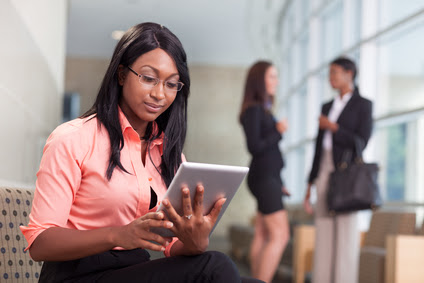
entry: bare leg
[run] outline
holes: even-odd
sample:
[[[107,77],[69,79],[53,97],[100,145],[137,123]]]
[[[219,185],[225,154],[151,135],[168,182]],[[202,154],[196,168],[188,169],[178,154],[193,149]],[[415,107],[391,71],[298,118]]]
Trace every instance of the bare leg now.
[[[266,237],[266,233],[265,229],[263,216],[262,214],[258,212],[255,219],[255,224],[254,235],[250,248],[250,255],[249,253],[250,261],[250,265],[251,273],[253,277],[257,278],[258,268],[258,264],[262,257],[261,254],[266,241],[267,241]]]
[[[284,209],[271,214],[263,215],[263,222],[266,233],[266,238],[267,240],[263,246],[259,258],[255,261],[257,265],[256,270],[255,277],[266,282],[271,282],[274,276],[281,259],[283,253],[289,239],[289,227],[287,213]]]

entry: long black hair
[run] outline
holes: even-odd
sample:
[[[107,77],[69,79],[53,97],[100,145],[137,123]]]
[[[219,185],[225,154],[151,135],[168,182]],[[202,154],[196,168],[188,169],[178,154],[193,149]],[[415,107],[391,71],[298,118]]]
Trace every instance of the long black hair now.
[[[180,41],[170,30],[163,26],[155,23],[141,23],[129,29],[123,36],[116,46],[110,63],[103,80],[95,102],[91,109],[82,115],[83,118],[95,114],[101,127],[102,124],[108,131],[111,146],[109,163],[106,173],[107,179],[110,180],[115,167],[128,173],[121,163],[120,154],[124,144],[124,140],[119,118],[119,102],[122,95],[122,87],[118,82],[118,68],[120,64],[126,67],[130,66],[138,57],[157,48],[164,50],[175,62],[180,79],[184,85],[169,108],[156,119],[157,131],[151,122],[148,124],[144,138],[148,143],[148,150],[152,141],[160,137],[164,132],[163,153],[160,169],[155,165],[161,175],[164,182],[168,186],[182,161],[181,157],[187,129],[187,103],[190,87],[190,81],[186,54]]]
[[[240,120],[245,110],[251,106],[256,105],[261,105],[263,108],[268,99],[272,99],[272,97],[267,93],[265,83],[265,73],[269,67],[273,66],[272,62],[264,61],[257,61],[249,69],[245,84],[244,93],[243,99],[239,116]]]

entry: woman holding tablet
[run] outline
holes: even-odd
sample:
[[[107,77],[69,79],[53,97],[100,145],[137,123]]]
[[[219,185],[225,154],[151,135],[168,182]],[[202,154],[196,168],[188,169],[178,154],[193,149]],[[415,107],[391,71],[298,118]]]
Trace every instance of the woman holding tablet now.
[[[259,61],[250,68],[245,85],[244,95],[240,115],[240,121],[244,129],[248,149],[252,156],[248,178],[249,189],[256,199],[258,211],[255,221],[255,233],[250,249],[251,270],[252,276],[267,282],[271,282],[277,268],[286,245],[289,239],[289,227],[287,214],[283,207],[282,197],[289,194],[281,181],[280,173],[284,163],[278,144],[287,128],[287,120],[276,121],[272,115],[271,110],[278,83],[278,76],[277,69],[269,62]]]
[[[165,27],[152,23],[143,23],[130,28],[123,36],[116,47],[93,107],[81,117],[57,127],[47,140],[37,177],[36,188],[29,225],[21,229],[28,242],[30,255],[35,261],[44,261],[39,282],[242,282],[233,262],[223,254],[215,252],[205,252],[208,246],[210,233],[225,199],[219,199],[210,213],[203,217],[202,206],[204,188],[198,185],[193,206],[187,188],[182,189],[184,215],[178,215],[168,200],[162,200],[170,219],[164,219],[164,213],[155,211],[183,158],[182,151],[186,133],[187,100],[190,87],[190,81],[185,52],[178,38]],[[154,227],[164,227],[170,229],[177,237],[173,239],[160,236],[149,230]],[[147,249],[164,252],[167,257],[150,261]]]

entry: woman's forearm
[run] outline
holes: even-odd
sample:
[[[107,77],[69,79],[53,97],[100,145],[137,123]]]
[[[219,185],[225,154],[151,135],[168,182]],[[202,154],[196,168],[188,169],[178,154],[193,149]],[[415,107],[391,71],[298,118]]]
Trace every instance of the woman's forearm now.
[[[118,228],[112,227],[103,228],[92,230],[76,230],[58,227],[52,227],[41,233],[35,240],[31,246],[29,251],[32,258],[36,261],[63,261],[72,260],[100,253],[111,249],[115,247],[115,235]]]

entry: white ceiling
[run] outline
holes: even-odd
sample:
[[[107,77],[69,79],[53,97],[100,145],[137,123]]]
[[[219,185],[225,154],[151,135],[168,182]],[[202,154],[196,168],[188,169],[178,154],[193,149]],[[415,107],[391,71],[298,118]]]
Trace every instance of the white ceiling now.
[[[264,35],[264,28],[272,22],[269,15],[277,15],[286,0],[160,0],[69,0],[69,9],[67,37],[67,55],[81,57],[110,57],[117,42],[110,37],[113,30],[125,30],[134,25],[141,22],[152,21],[165,25],[179,37],[186,51],[189,64],[236,65],[247,65],[258,59],[267,57],[260,40]]]

